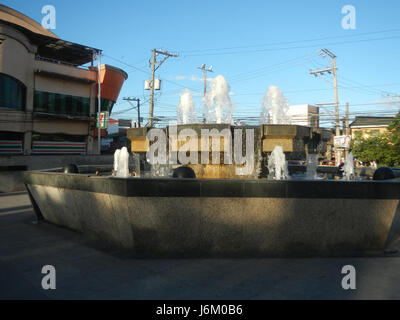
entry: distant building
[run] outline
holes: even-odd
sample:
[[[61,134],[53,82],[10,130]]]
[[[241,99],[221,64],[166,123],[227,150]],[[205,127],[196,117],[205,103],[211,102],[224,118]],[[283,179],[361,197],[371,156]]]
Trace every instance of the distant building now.
[[[299,105],[289,106],[288,114],[291,118],[291,123],[295,125],[299,125],[317,128],[319,127],[319,107],[314,106],[306,104],[302,104],[304,105]]]
[[[118,119],[118,120],[110,118],[108,122],[108,125],[106,137],[102,139],[102,153],[114,153],[116,149],[119,149],[125,146],[130,150],[130,143],[126,136],[127,136],[127,129],[139,127],[136,121],[132,120]]]
[[[30,18],[8,7],[0,5],[0,155],[75,154],[87,155],[98,154],[96,121],[97,105],[97,84],[98,74],[97,67],[93,66],[94,54],[97,49],[63,40]],[[101,110],[111,112],[127,75],[123,70],[107,65],[101,65]]]
[[[350,125],[352,140],[356,136],[357,132],[361,132],[361,137],[366,138],[376,136],[387,131],[387,127],[389,126],[390,122],[396,118],[394,117],[375,117],[361,116],[357,116],[354,121]]]

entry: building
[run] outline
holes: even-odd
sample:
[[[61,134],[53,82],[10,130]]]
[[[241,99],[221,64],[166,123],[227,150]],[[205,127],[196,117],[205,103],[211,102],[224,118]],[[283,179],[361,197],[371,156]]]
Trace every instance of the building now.
[[[364,139],[365,138],[376,136],[387,131],[387,127],[389,126],[390,122],[396,118],[394,117],[377,117],[361,116],[357,116],[354,121],[350,124],[351,136],[353,140],[359,131]]]
[[[28,157],[32,155],[76,154],[83,155],[99,154],[97,139],[96,121],[98,84],[98,69],[95,65],[95,54],[98,49],[61,39],[32,19],[8,7],[0,5],[0,155],[17,155],[21,157]],[[101,110],[111,112],[127,75],[122,69],[102,64],[100,68],[101,98]],[[11,167],[14,157],[7,160]],[[26,158],[27,163],[31,160]]]
[[[288,114],[291,118],[291,123],[295,125],[299,125],[306,126],[314,128],[318,128],[319,126],[319,107],[314,106],[306,104],[302,104],[304,105],[299,105],[289,106],[288,113]]]

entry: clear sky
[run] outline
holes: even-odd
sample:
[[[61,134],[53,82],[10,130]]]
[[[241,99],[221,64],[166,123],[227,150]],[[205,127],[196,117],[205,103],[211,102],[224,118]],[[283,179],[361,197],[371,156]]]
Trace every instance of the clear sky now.
[[[201,115],[202,107],[202,72],[197,68],[203,63],[213,65],[214,73],[210,73],[210,78],[220,74],[225,76],[231,88],[231,98],[235,106],[234,117],[260,116],[262,99],[269,85],[277,85],[292,105],[335,101],[331,75],[316,78],[308,73],[310,69],[324,68],[329,60],[318,55],[317,49],[327,48],[337,55],[339,98],[342,117],[345,103],[349,101],[351,115],[390,115],[399,110],[399,104],[387,103],[394,99],[381,96],[383,91],[400,95],[400,49],[400,0],[372,1],[348,0],[269,1],[205,0],[137,1],[48,0],[44,1],[9,0],[1,2],[40,22],[44,16],[41,12],[42,6],[50,4],[56,8],[56,30],[51,30],[63,39],[102,49],[104,54],[102,62],[123,68],[130,75],[113,110],[117,112],[129,109],[129,103],[121,99],[126,96],[139,97],[143,102],[142,113],[145,118],[148,114],[148,100],[149,92],[144,90],[143,82],[150,77],[149,59],[153,48],[160,48],[179,54],[179,58],[169,58],[156,73],[163,81],[162,90],[156,94],[155,116],[175,116],[180,94],[185,87],[190,88],[193,92],[196,108]],[[342,8],[346,5],[352,5],[356,10],[356,30],[346,30],[342,28]],[[115,115],[116,118],[135,118],[135,110]]]

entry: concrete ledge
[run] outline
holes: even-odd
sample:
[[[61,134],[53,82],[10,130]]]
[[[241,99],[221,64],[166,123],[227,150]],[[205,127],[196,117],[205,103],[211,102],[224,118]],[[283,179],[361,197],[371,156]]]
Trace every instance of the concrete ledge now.
[[[254,197],[328,199],[400,199],[400,183],[393,181],[369,181],[293,180],[278,181],[261,179],[177,179],[161,178],[157,179],[139,178],[121,178],[75,174],[67,174],[52,172],[29,171],[24,173],[25,183],[33,185],[43,185],[61,188],[111,194],[120,196],[163,197]]]
[[[27,186],[45,220],[67,227],[145,255],[174,257],[181,256],[235,256],[239,257],[256,256],[284,256],[313,255],[326,256],[344,254],[360,254],[384,249],[391,226],[399,206],[399,200],[321,199],[246,198],[210,197],[123,197],[115,195],[36,185]]]
[[[378,250],[383,251],[387,243],[389,232],[393,239],[394,221],[399,221],[400,207],[400,183],[390,182],[294,181],[187,179],[123,179],[83,175],[40,172],[25,172],[25,180],[38,218],[111,242],[140,254],[171,257],[182,256],[196,257],[201,256],[306,256],[310,255],[329,256],[344,254],[360,254]]]

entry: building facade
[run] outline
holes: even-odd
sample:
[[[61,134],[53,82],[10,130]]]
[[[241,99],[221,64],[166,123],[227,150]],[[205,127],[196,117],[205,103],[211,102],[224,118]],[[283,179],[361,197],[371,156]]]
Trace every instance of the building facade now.
[[[366,138],[376,136],[382,133],[386,132],[389,125],[396,117],[377,117],[357,116],[354,121],[350,124],[351,136],[353,140],[357,135],[361,135],[361,137]]]
[[[97,49],[63,40],[28,17],[8,7],[0,5],[0,155],[18,155],[22,156],[37,155],[71,154],[88,155],[99,154],[96,123],[98,94],[98,67],[94,65]],[[127,75],[123,70],[107,65],[100,65],[101,111],[111,112]]]
[[[318,128],[319,126],[319,107],[314,106],[306,104],[302,105],[297,105],[289,106],[288,113],[288,114],[291,118],[291,123],[295,125],[299,125],[306,126],[314,128]]]

